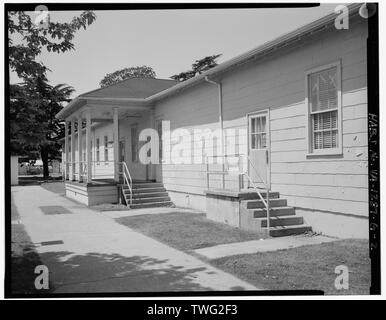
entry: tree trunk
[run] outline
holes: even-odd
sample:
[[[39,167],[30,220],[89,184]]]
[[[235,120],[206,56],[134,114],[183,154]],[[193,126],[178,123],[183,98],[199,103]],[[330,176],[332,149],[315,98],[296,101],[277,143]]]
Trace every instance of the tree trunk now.
[[[48,179],[49,177],[48,157],[48,152],[46,148],[45,147],[41,147],[41,157],[43,164],[43,175],[44,179]]]

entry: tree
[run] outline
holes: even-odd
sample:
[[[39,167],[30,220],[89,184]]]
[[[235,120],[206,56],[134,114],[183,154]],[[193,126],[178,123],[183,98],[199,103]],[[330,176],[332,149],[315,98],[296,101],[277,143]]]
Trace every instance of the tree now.
[[[82,28],[84,29],[88,26],[93,23],[96,18],[95,14],[91,11],[85,11],[77,17],[74,17],[70,23],[65,23],[49,22],[46,28],[39,28],[32,19],[30,15],[21,11],[8,11],[8,26],[9,38],[8,42],[9,58],[9,63],[11,70],[15,71],[20,78],[26,78],[32,76],[44,76],[48,68],[41,62],[36,61],[37,56],[41,53],[43,48],[50,52],[62,53],[74,49],[73,39],[76,31]]]
[[[136,77],[153,78],[157,77],[155,72],[151,67],[145,66],[138,66],[136,67],[130,67],[115,71],[115,72],[107,74],[106,75],[100,82],[100,86],[103,87],[111,85],[118,82],[126,79]]]
[[[216,61],[221,55],[222,54],[216,54],[218,55],[214,55],[208,56],[199,60],[196,60],[192,65],[192,70],[187,71],[171,76],[170,78],[181,82],[186,80],[192,78],[198,74],[200,74],[218,65]]]
[[[64,101],[69,101],[73,88],[62,84],[54,87],[48,84],[46,74],[49,70],[42,61],[37,61],[38,57],[45,48],[48,52],[62,53],[74,49],[73,39],[76,32],[81,28],[85,29],[96,20],[96,15],[91,11],[85,11],[68,23],[61,23],[48,21],[43,27],[36,25],[31,15],[21,11],[8,11],[8,30],[9,36],[8,45],[10,70],[15,72],[23,83],[9,86],[10,98],[7,105],[10,118],[10,153],[23,153],[32,157],[41,157],[43,164],[44,177],[48,177],[48,161],[57,157],[61,147],[58,140],[64,133],[63,125],[54,117],[62,107]]]
[[[59,151],[61,147],[58,140],[64,133],[64,124],[54,117],[63,107],[63,102],[70,102],[70,96],[74,89],[64,84],[53,86],[49,85],[47,79],[43,76],[39,76],[34,78],[29,78],[21,84],[11,85],[10,96],[11,94],[10,109],[10,126],[11,148],[15,148],[32,158],[36,158],[41,157],[43,164],[43,174],[45,179],[49,176],[48,161],[59,157]]]

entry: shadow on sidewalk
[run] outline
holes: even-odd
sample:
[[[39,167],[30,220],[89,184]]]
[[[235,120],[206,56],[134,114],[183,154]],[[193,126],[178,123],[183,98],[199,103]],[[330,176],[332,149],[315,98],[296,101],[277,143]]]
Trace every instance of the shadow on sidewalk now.
[[[73,252],[64,251],[39,254],[41,258],[45,263],[50,271],[50,282],[53,286],[50,291],[57,293],[83,293],[146,292],[189,291],[210,291],[214,289],[201,285],[194,280],[197,278],[197,272],[205,272],[206,267],[194,268],[187,268],[170,265],[167,264],[168,260],[162,260],[156,259],[146,256],[137,256],[127,257],[117,254],[103,254],[92,252],[85,255],[73,255]],[[207,273],[209,278],[212,272],[208,270]],[[234,290],[240,290],[241,288],[235,286]]]

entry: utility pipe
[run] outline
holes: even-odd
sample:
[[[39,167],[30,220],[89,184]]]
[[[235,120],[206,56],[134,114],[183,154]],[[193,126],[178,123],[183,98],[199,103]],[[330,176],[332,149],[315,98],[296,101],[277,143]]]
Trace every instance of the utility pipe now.
[[[222,90],[222,86],[221,82],[217,82],[212,80],[207,77],[209,76],[205,76],[204,80],[209,83],[216,85],[217,85],[218,89],[219,116],[220,136],[221,152],[223,157],[222,166],[222,170],[224,173],[225,167],[225,142],[223,126],[223,103]],[[223,188],[225,188],[225,176],[226,175],[222,174],[222,180]]]

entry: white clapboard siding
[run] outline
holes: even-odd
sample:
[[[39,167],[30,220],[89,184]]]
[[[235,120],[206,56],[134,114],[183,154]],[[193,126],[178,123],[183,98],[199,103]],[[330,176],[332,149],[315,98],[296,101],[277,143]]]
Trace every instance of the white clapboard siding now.
[[[247,113],[270,109],[271,181],[273,191],[279,191],[290,205],[313,210],[329,211],[364,216],[368,213],[368,195],[367,178],[368,174],[367,151],[367,65],[366,48],[367,26],[363,19],[350,19],[350,29],[340,32],[333,28],[317,34],[312,38],[304,39],[296,45],[235,68],[221,76],[223,87],[223,110],[224,128],[237,129],[228,133],[227,154],[234,150],[241,153],[247,151]],[[343,155],[331,157],[307,157],[306,135],[305,72],[310,69],[340,60],[342,68],[342,103]],[[218,96],[217,87],[212,84],[204,83],[180,92],[156,103],[156,118],[171,121],[171,129],[182,128],[205,128],[218,129]],[[166,188],[180,192],[202,194],[206,188],[206,165],[195,165],[163,164],[160,168]],[[212,176],[210,182],[211,187],[221,187],[221,176]],[[235,147],[230,147],[231,140],[235,139]],[[237,180],[225,178],[231,184]]]

